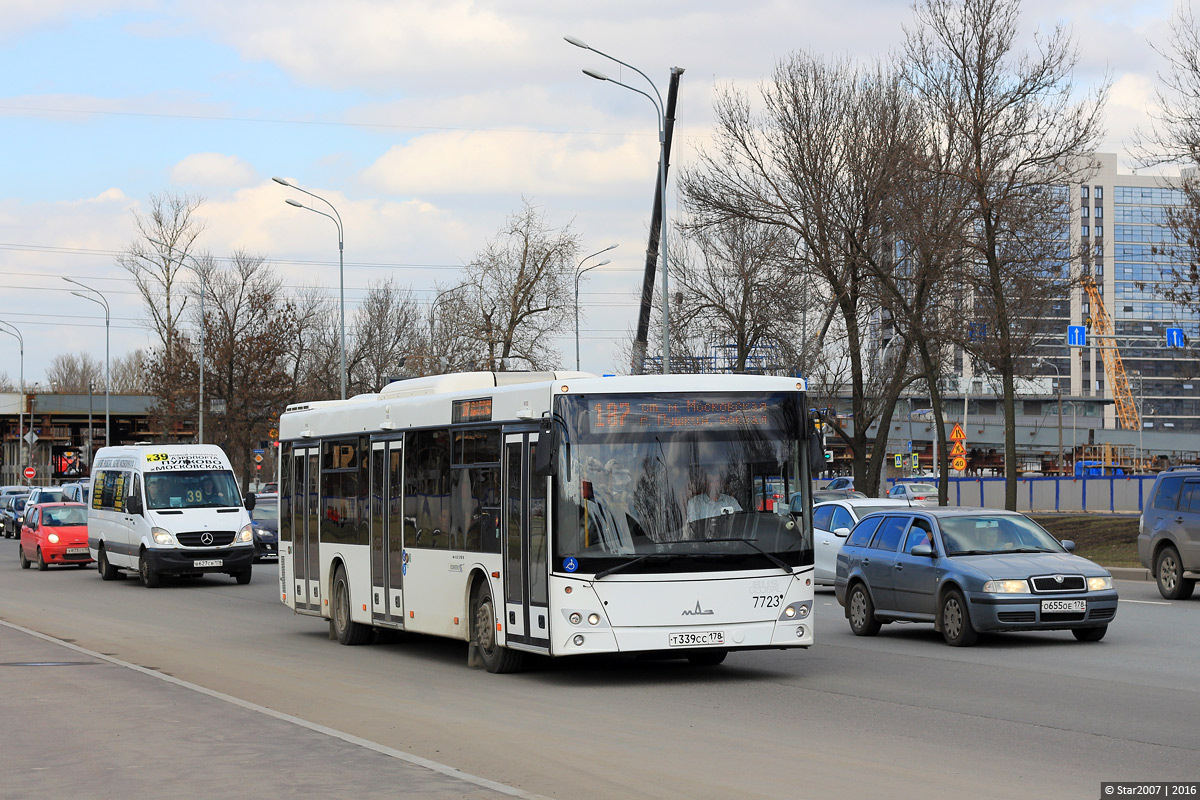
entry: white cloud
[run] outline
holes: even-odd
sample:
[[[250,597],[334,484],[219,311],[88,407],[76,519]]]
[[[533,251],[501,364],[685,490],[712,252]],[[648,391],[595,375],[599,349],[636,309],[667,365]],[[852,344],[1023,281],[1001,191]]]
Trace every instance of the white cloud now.
[[[216,153],[197,153],[188,156],[175,165],[170,172],[171,181],[185,186],[206,187],[236,187],[243,186],[255,180],[255,172],[252,166],[235,156]]]

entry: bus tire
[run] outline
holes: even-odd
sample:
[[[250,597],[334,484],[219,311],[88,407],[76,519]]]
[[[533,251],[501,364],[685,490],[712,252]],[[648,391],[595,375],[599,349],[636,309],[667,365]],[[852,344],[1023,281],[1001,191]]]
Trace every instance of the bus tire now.
[[[351,604],[349,587],[343,566],[339,565],[334,573],[331,612],[333,627],[336,638],[340,644],[348,646],[355,646],[364,644],[370,639],[371,627],[353,621],[351,617]]]
[[[139,575],[144,586],[151,589],[161,586],[161,577],[159,573],[153,569],[148,558],[145,550],[142,549],[139,559]]]
[[[97,568],[103,581],[109,581],[116,580],[119,576],[118,570],[112,566],[108,559],[104,546],[101,545],[98,552],[97,559]]]
[[[511,673],[520,670],[524,664],[524,653],[507,648],[498,644],[496,635],[497,623],[494,600],[488,583],[484,580],[475,593],[472,614],[472,645],[476,648],[481,661],[488,672],[495,674]]]

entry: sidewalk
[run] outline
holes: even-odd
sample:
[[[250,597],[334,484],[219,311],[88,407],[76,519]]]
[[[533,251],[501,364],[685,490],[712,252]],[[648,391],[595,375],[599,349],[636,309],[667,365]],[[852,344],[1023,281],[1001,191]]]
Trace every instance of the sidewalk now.
[[[192,798],[253,796],[257,799],[307,797],[478,799],[531,796],[521,791],[273,712],[142,670],[0,622],[0,717],[4,724],[4,769],[0,774],[0,797]]]

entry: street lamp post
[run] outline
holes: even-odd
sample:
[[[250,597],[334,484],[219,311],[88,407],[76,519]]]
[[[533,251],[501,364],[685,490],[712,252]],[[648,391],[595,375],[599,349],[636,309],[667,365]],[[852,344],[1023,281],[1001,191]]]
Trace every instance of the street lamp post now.
[[[93,409],[92,400],[94,384],[89,379],[88,386],[88,432],[86,441],[87,459],[87,463],[89,471],[93,460],[92,456],[93,442]]]
[[[1061,373],[1056,363],[1052,361],[1044,361],[1045,364],[1053,368],[1056,373],[1057,399],[1058,435],[1058,443],[1057,466],[1060,473],[1065,472],[1063,462],[1063,424],[1062,392]]]
[[[18,452],[26,454],[20,460],[23,465],[27,465],[29,453],[28,444],[25,440],[24,421],[24,411],[26,403],[23,373],[24,348],[23,337],[18,329],[9,322],[0,321],[0,325],[7,326],[0,329],[1,332],[11,335],[18,339],[20,356],[20,389],[21,397],[19,411],[19,435]]]
[[[339,252],[340,332],[340,367],[341,399],[346,399],[346,380],[345,316],[344,267],[344,236],[343,225],[339,214],[334,206],[326,199],[280,177],[272,177],[273,181],[286,187],[295,189],[324,203],[331,209],[332,215],[316,209],[310,206],[306,206],[290,198],[285,201],[288,205],[316,213],[331,219],[337,227]]]
[[[579,295],[580,279],[583,274],[591,270],[612,263],[608,259],[584,268],[583,265],[587,260],[615,248],[619,245],[615,243],[603,249],[587,256],[578,263],[575,272],[574,293],[576,360],[576,370],[580,371],[580,342],[579,319]]]
[[[666,167],[667,154],[666,149],[665,110],[661,95],[653,81],[641,70],[608,54],[594,48],[574,37],[565,36],[564,40],[577,47],[588,50],[636,72],[648,83],[654,92],[653,96],[641,90],[594,70],[583,69],[583,74],[598,80],[611,82],[645,97],[654,105],[657,117],[660,147],[659,174],[661,212],[661,254],[662,274],[661,285],[663,309],[663,374],[670,374],[670,322],[668,280]]]
[[[97,296],[93,297],[79,292],[72,291],[71,294],[101,305],[105,310],[106,330],[105,386],[105,446],[109,446],[110,441],[110,307],[104,295],[97,290],[69,277],[63,276],[63,280],[81,287]],[[91,421],[89,418],[89,455],[90,453],[91,431]],[[203,294],[200,302],[203,307]]]

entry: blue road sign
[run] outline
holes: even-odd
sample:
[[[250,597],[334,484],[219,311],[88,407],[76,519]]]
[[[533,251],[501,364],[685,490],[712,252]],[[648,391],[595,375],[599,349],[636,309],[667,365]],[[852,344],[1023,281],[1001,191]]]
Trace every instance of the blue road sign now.
[[[1166,340],[1166,347],[1182,348],[1186,346],[1186,337],[1182,328],[1168,328],[1165,330]]]
[[[255,454],[261,454],[265,453],[265,449],[254,449],[251,451]]]
[[[1068,326],[1067,339],[1068,346],[1073,347],[1087,347],[1087,330],[1085,326],[1077,325]]]

